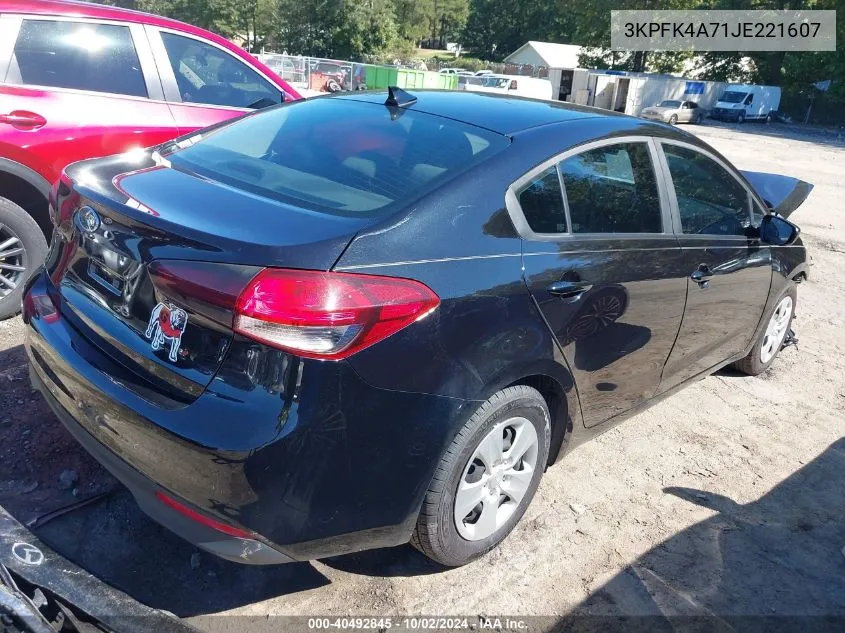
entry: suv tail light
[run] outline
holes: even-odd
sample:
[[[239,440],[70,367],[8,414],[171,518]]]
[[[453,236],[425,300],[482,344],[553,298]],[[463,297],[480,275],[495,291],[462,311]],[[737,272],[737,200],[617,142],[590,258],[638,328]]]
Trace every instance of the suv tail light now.
[[[431,313],[439,305],[439,298],[423,283],[406,279],[347,273],[276,269],[264,269],[253,278],[237,299],[234,320],[234,330],[248,337],[302,356],[321,359],[338,359],[345,358],[389,336]]]

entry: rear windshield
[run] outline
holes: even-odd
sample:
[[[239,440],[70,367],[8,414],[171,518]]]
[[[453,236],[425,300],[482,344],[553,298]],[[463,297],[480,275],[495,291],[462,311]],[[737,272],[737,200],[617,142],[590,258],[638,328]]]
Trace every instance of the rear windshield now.
[[[264,196],[310,209],[344,215],[373,217],[387,213],[394,208],[434,188],[507,146],[508,138],[483,129],[427,114],[345,99],[318,99],[293,103],[266,111],[213,131],[197,140],[196,135],[178,144],[183,147],[166,156],[172,166]]]
[[[730,103],[738,103],[742,101],[747,95],[748,93],[731,91],[728,91],[723,94],[719,100],[723,102]]]

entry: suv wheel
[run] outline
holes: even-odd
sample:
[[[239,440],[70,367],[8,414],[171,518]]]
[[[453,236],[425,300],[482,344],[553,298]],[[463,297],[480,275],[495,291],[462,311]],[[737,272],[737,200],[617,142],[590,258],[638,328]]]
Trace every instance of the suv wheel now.
[[[0,197],[0,320],[13,316],[19,312],[24,284],[33,270],[43,262],[47,252],[47,243],[39,226],[25,210],[8,199]]]
[[[479,408],[459,432],[441,459],[426,495],[411,543],[432,560],[447,566],[463,565],[490,551],[506,537],[523,515],[534,495],[547,462],[550,438],[550,418],[546,402],[538,391],[526,386],[514,386],[496,393]]]

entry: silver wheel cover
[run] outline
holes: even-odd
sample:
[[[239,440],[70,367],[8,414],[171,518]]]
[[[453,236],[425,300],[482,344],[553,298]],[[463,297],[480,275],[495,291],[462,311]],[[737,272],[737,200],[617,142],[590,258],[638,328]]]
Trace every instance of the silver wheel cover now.
[[[770,319],[766,329],[760,351],[760,361],[764,364],[768,363],[779,351],[788,328],[793,308],[793,299],[789,296],[785,296],[780,301]]]
[[[524,417],[513,417],[497,423],[480,442],[464,467],[456,492],[453,512],[455,525],[460,536],[469,541],[478,541],[489,537],[504,525],[517,509],[528,491],[536,469],[539,450],[539,439],[534,425]]]

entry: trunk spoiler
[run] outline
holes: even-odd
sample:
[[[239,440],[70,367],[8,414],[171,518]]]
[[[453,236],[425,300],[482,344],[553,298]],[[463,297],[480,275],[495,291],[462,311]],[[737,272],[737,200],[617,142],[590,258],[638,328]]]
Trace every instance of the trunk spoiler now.
[[[787,217],[793,212],[805,201],[813,187],[810,183],[791,177],[774,174],[758,172],[740,171],[770,209],[783,217]]]

